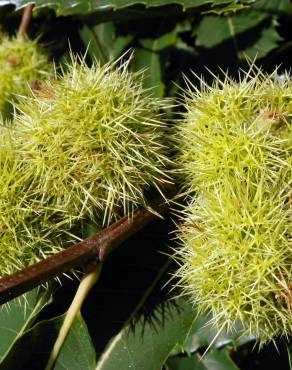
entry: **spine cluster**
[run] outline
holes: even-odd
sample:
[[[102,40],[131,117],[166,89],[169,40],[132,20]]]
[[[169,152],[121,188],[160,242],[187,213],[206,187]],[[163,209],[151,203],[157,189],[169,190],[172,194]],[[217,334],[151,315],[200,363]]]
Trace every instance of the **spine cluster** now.
[[[168,181],[167,169],[169,162],[165,140],[166,130],[163,110],[169,107],[169,101],[152,98],[151,91],[143,89],[143,73],[128,73],[128,62],[87,66],[83,59],[73,58],[64,73],[51,75],[52,67],[35,43],[22,35],[12,39],[3,38],[0,47],[0,110],[1,114],[0,151],[0,275],[3,276],[48,256],[82,237],[82,222],[92,221],[101,226],[120,216],[130,213],[139,205],[147,206],[144,194],[149,188],[156,188],[161,192],[164,183]],[[220,328],[233,329],[235,321],[240,320],[247,332],[258,337],[262,343],[279,335],[290,335],[292,331],[292,256],[291,249],[292,227],[291,219],[292,145],[291,113],[292,109],[292,82],[289,76],[266,75],[254,67],[237,82],[227,77],[222,81],[217,78],[211,87],[202,80],[200,88],[191,85],[184,102],[186,111],[176,130],[175,139],[178,154],[176,162],[179,180],[183,184],[188,200],[179,234],[181,247],[175,256],[179,262],[178,283],[200,311],[212,311],[213,323]],[[6,119],[14,112],[12,122]]]
[[[15,144],[21,154],[26,171],[34,180],[34,190],[38,197],[43,197],[44,201],[56,208],[61,208],[75,215],[88,216],[102,224],[107,223],[115,217],[129,213],[138,205],[144,203],[144,191],[151,187],[161,188],[167,179],[166,172],[167,157],[163,138],[165,126],[162,110],[166,106],[166,102],[152,97],[150,91],[145,90],[142,86],[143,77],[141,73],[127,73],[127,63],[119,65],[108,64],[103,66],[98,64],[88,67],[83,60],[73,60],[66,73],[42,85],[31,97],[22,99],[17,106],[19,113],[14,120],[14,132]]]
[[[11,114],[13,109],[12,103],[16,100],[18,95],[27,95],[34,86],[38,84],[40,80],[48,77],[52,73],[52,68],[46,55],[37,44],[37,40],[33,41],[23,35],[19,35],[10,39],[8,36],[2,36],[0,40],[0,113],[4,118],[8,118]]]
[[[150,91],[142,87],[143,77],[142,73],[131,73],[127,71],[128,63],[118,62],[102,66],[95,62],[90,68],[81,60],[73,57],[65,72],[40,82],[39,75],[44,60],[38,54],[37,58],[32,57],[28,65],[39,72],[28,72],[20,82],[20,77],[26,58],[15,57],[15,68],[19,68],[18,73],[0,82],[1,96],[4,108],[15,91],[27,91],[14,102],[13,122],[3,121],[0,142],[0,188],[0,276],[5,275],[46,257],[82,237],[83,223],[94,221],[99,227],[122,215],[130,213],[139,205],[146,205],[144,194],[150,188],[161,189],[168,178],[166,169],[168,161],[164,141],[165,122],[162,112],[168,105],[167,101],[153,98]],[[29,40],[20,37],[13,40],[15,50]],[[29,84],[36,78],[38,82],[34,88],[29,90]],[[0,51],[0,55],[8,41],[4,39]],[[16,52],[10,51],[7,55],[16,56]],[[30,50],[31,56],[35,56],[36,51]],[[37,46],[31,42],[32,48]]]
[[[212,87],[201,80],[200,90],[193,86],[186,94],[186,112],[176,135],[178,153],[177,163],[180,178],[188,194],[188,204],[185,208],[185,217],[179,232],[181,247],[177,255],[180,266],[178,271],[179,285],[201,311],[212,311],[214,324],[220,328],[232,329],[236,320],[241,321],[247,333],[257,336],[262,343],[279,335],[288,335],[292,333],[292,254],[291,249],[292,227],[291,187],[292,175],[292,134],[291,130],[292,92],[292,82],[289,76],[265,75],[261,71],[253,69],[236,82],[228,78],[223,81],[216,79]]]

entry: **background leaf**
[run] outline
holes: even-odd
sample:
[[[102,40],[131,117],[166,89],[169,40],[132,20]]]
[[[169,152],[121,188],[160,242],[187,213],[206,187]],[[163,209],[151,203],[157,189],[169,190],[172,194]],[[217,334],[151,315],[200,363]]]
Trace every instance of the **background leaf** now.
[[[46,291],[38,289],[34,289],[21,297],[13,300],[7,304],[1,307],[0,320],[0,368],[4,370],[3,363],[5,360],[14,349],[15,343],[20,339],[33,323],[39,313],[50,301],[50,294]]]
[[[167,370],[206,370],[206,368],[202,362],[200,360],[198,354],[193,354],[195,355],[187,356],[179,356],[173,357],[167,360],[166,364],[167,366]]]
[[[231,345],[235,347],[249,342],[255,339],[254,337],[246,335],[243,336],[243,332],[242,327],[238,322],[236,326],[234,332],[228,333],[224,330],[218,335],[217,329],[207,324],[211,317],[206,315],[200,315],[195,322],[183,347],[183,350],[188,353],[194,353],[199,349],[203,347],[208,347],[212,343],[212,347],[219,349],[227,345]],[[214,337],[216,339],[214,342]]]
[[[268,13],[249,11],[239,15],[222,17],[220,16],[207,16],[203,18],[198,28],[194,33],[196,36],[195,45],[210,49],[225,44],[233,48],[238,59],[255,58],[259,59],[264,57],[272,50],[278,47],[281,40],[276,28],[278,23],[270,19]]]
[[[260,11],[269,11],[273,13],[273,14],[277,13],[281,13],[292,14],[292,4],[290,0],[257,0],[254,5],[254,8],[259,10]]]
[[[209,352],[202,357],[197,354],[194,354],[190,356],[175,357],[168,360],[167,363],[168,370],[240,370],[231,358],[230,358],[228,349],[225,348],[221,350],[214,349]]]
[[[184,369],[189,370],[193,369],[221,370],[239,370],[234,362],[230,359],[226,345],[234,346],[248,342],[255,339],[247,336],[242,336],[241,326],[238,324],[237,331],[231,334],[221,333],[215,340],[211,350],[198,362],[199,357],[192,355],[202,348],[207,348],[216,336],[217,331],[206,324],[210,319],[210,315],[197,315],[195,309],[189,304],[181,299],[168,304],[165,308],[162,306],[156,308],[149,318],[140,318],[137,323],[124,327],[117,336],[113,338],[99,359],[96,370],[113,370],[127,368],[127,366],[134,370],[155,370],[161,369],[166,360],[170,357],[170,360],[166,362],[175,368],[174,369]],[[189,357],[179,355],[188,353]],[[218,362],[218,369],[213,365]],[[191,363],[192,367],[187,368]]]
[[[152,315],[153,319],[148,318],[144,320],[141,318],[134,326],[128,325],[122,329],[120,333],[111,340],[98,362],[96,370],[114,370],[121,369],[144,370],[156,370],[161,369],[173,348],[179,343],[184,342],[195,319],[196,313],[194,309],[184,301],[180,301],[156,308]]]
[[[136,71],[144,69],[144,88],[150,88],[154,96],[158,97],[162,97],[164,94],[164,90],[165,86],[163,82],[161,65],[160,61],[160,57],[158,53],[153,51],[137,48],[135,51],[134,56],[135,56],[132,64],[132,68]]]
[[[75,370],[91,370],[95,369],[96,361],[96,356],[95,352],[86,324],[80,314],[79,314],[74,321],[73,325],[70,330],[66,339],[56,363],[54,370],[68,370],[66,369]]]
[[[36,7],[50,7],[56,10],[57,13],[61,15],[76,14],[84,14],[91,13],[95,11],[102,11],[115,10],[131,6],[137,4],[141,4],[148,8],[175,4],[179,5],[184,9],[194,8],[206,5],[223,5],[225,9],[229,5],[234,11],[242,7],[242,3],[247,3],[244,0],[240,1],[228,0],[221,2],[218,0],[101,0],[97,1],[93,0],[78,0],[80,1],[70,0],[65,1],[61,0],[53,0],[49,1],[43,0],[37,0],[33,1],[29,0],[0,0],[0,5],[14,4],[18,9],[28,4],[35,3]]]
[[[19,370],[28,369],[32,370],[37,369],[37,370],[44,369],[49,355],[52,349],[60,328],[64,319],[64,315],[49,320],[45,320],[38,323],[17,340],[12,351],[3,363],[0,369],[7,370]],[[81,315],[78,315],[75,320],[69,332],[56,363],[53,370],[94,370],[96,363],[96,356],[87,327]],[[30,351],[33,351],[33,362],[30,356]]]
[[[292,346],[291,343],[288,347],[287,345],[288,356],[289,362],[289,366],[290,370],[292,370]]]
[[[116,31],[113,22],[107,22],[98,24],[91,28],[85,23],[79,32],[81,38],[86,48],[88,48],[88,52],[92,58],[98,60],[103,64],[111,60],[115,60],[120,55],[131,40],[133,36],[122,36],[116,35]]]
[[[236,365],[231,359],[227,348],[222,349],[224,350],[220,350],[214,349],[207,353],[201,360],[207,370],[239,370],[239,369]]]
[[[217,16],[207,16],[203,18],[198,28],[197,32],[196,45],[201,46],[208,48],[213,47],[228,39],[237,37],[240,34],[254,27],[262,21],[266,17],[265,13],[248,12],[247,14],[243,14],[236,16],[221,17]]]
[[[159,51],[168,47],[172,46],[176,43],[177,35],[174,29],[173,31],[166,33],[159,37],[155,39],[140,39],[140,42],[141,46],[152,51]]]
[[[258,40],[250,47],[241,52],[240,55],[241,58],[244,59],[248,57],[252,59],[256,58],[259,59],[263,57],[271,51],[276,48],[281,40],[281,38],[276,30],[272,25],[270,28],[263,29],[261,34]]]

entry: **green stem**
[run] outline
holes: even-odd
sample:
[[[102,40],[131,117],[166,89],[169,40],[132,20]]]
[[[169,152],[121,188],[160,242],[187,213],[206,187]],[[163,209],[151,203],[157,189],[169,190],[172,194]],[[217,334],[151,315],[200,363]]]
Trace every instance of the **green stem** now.
[[[83,277],[80,283],[74,298],[66,314],[64,321],[60,330],[58,336],[51,353],[45,370],[51,370],[60,352],[69,331],[73,323],[76,316],[80,311],[82,305],[87,295],[99,278],[101,272],[102,264],[98,263],[92,270]]]

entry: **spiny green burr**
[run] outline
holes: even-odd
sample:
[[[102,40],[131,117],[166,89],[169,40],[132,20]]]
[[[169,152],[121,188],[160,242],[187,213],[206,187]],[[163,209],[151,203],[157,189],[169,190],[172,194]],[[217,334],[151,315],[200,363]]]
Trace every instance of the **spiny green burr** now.
[[[1,72],[0,77],[0,113],[5,118],[10,117],[13,111],[12,106],[13,101],[17,100],[17,96],[29,94],[31,89],[41,80],[49,76],[52,71],[51,65],[48,61],[48,57],[37,44],[37,40],[33,41],[23,35],[19,35],[11,38],[4,35],[0,39],[0,68]]]
[[[35,180],[35,191],[54,207],[60,207],[73,214],[88,215],[101,223],[106,223],[118,215],[130,213],[138,205],[145,204],[144,192],[151,187],[160,189],[167,180],[166,167],[168,162],[164,140],[165,124],[162,110],[170,103],[151,97],[151,91],[142,88],[143,77],[141,73],[131,73],[127,72],[128,62],[121,64],[107,64],[102,66],[97,63],[90,67],[82,60],[73,59],[65,74],[46,83],[31,97],[23,99],[17,106],[19,113],[15,120],[15,133],[16,143],[23,158],[23,162]]]
[[[129,214],[139,205],[148,207],[144,194],[148,189],[155,188],[162,192],[163,186],[169,179],[167,168],[169,162],[165,140],[166,125],[163,110],[171,105],[168,100],[153,98],[151,91],[143,88],[143,73],[131,73],[127,71],[129,61],[121,63],[120,61],[102,66],[96,62],[90,67],[86,65],[84,59],[72,58],[72,62],[67,67],[66,71],[45,82],[40,83],[30,96],[19,97],[15,107],[14,122],[2,124],[3,134],[0,139],[1,174],[0,179],[1,188],[0,203],[0,274],[5,275],[46,257],[81,238],[84,223],[93,222],[100,227],[121,216]]]
[[[200,312],[210,310],[213,315],[212,323],[217,327],[232,330],[236,320],[241,321],[247,333],[256,336],[261,344],[278,336],[287,336],[292,334],[292,252],[291,248],[292,230],[291,184],[292,180],[292,80],[288,74],[278,75],[276,71],[269,76],[254,66],[246,73],[241,75],[238,82],[226,76],[223,81],[216,77],[213,85],[209,86],[201,78],[199,89],[189,82],[190,88],[185,94],[186,111],[178,126],[175,136],[178,154],[176,161],[178,168],[178,176],[188,194],[188,204],[184,210],[184,219],[179,231],[181,246],[176,256],[180,266],[177,273],[178,283],[182,290],[198,308]]]

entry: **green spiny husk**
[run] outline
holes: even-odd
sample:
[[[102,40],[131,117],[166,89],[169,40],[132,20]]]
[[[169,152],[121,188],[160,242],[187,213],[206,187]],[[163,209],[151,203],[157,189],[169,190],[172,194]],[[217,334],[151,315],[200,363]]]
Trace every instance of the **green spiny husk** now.
[[[48,256],[82,237],[81,229],[86,221],[93,220],[100,227],[114,218],[131,212],[138,205],[147,206],[143,193],[150,187],[161,189],[168,178],[166,169],[168,162],[164,140],[165,125],[162,109],[169,106],[168,101],[153,98],[150,91],[142,88],[143,74],[127,72],[128,63],[87,66],[84,61],[72,58],[72,64],[68,65],[68,72],[42,84],[28,97],[20,97],[16,105],[14,121],[2,125],[2,134],[0,138],[1,189],[0,202],[0,275],[6,275]]]
[[[1,187],[0,198],[0,275],[4,276],[42,259],[46,256],[52,254],[61,249],[64,233],[69,233],[69,227],[72,222],[72,218],[67,215],[49,207],[43,203],[41,198],[35,197],[34,186],[34,180],[25,173],[23,164],[14,144],[11,134],[11,126],[2,124],[0,134],[0,189]]]
[[[165,125],[161,109],[167,106],[166,101],[153,98],[150,91],[143,89],[142,84],[143,77],[141,73],[127,73],[128,62],[120,65],[110,64],[102,66],[97,63],[90,67],[82,60],[73,59],[64,75],[45,84],[31,97],[23,99],[17,106],[19,113],[15,120],[15,141],[22,156],[24,165],[35,180],[35,192],[53,207],[61,208],[74,215],[88,216],[100,223],[109,222],[114,216],[130,213],[137,205],[145,204],[144,191],[151,187],[161,188],[167,179],[166,172],[167,157],[163,139]]]
[[[179,125],[175,138],[179,154],[177,160],[180,178],[189,197],[179,235],[181,247],[176,256],[180,266],[177,275],[183,291],[201,311],[212,310],[213,324],[220,328],[233,329],[236,319],[241,321],[247,333],[257,336],[261,344],[280,335],[289,336],[292,332],[292,256],[291,247],[292,227],[291,218],[292,144],[291,125],[292,103],[292,81],[288,75],[278,76],[276,71],[271,75],[267,75],[254,67],[240,79],[239,83],[227,77],[223,82],[216,78],[212,87],[201,80],[201,88],[188,91],[185,98],[186,112]]]
[[[3,117],[6,118],[10,116],[12,112],[12,102],[16,100],[18,95],[26,95],[30,93],[30,89],[34,87],[41,80],[49,76],[52,72],[52,68],[46,55],[37,44],[37,40],[33,41],[23,35],[19,35],[14,37],[2,36],[0,40],[0,112]]]

